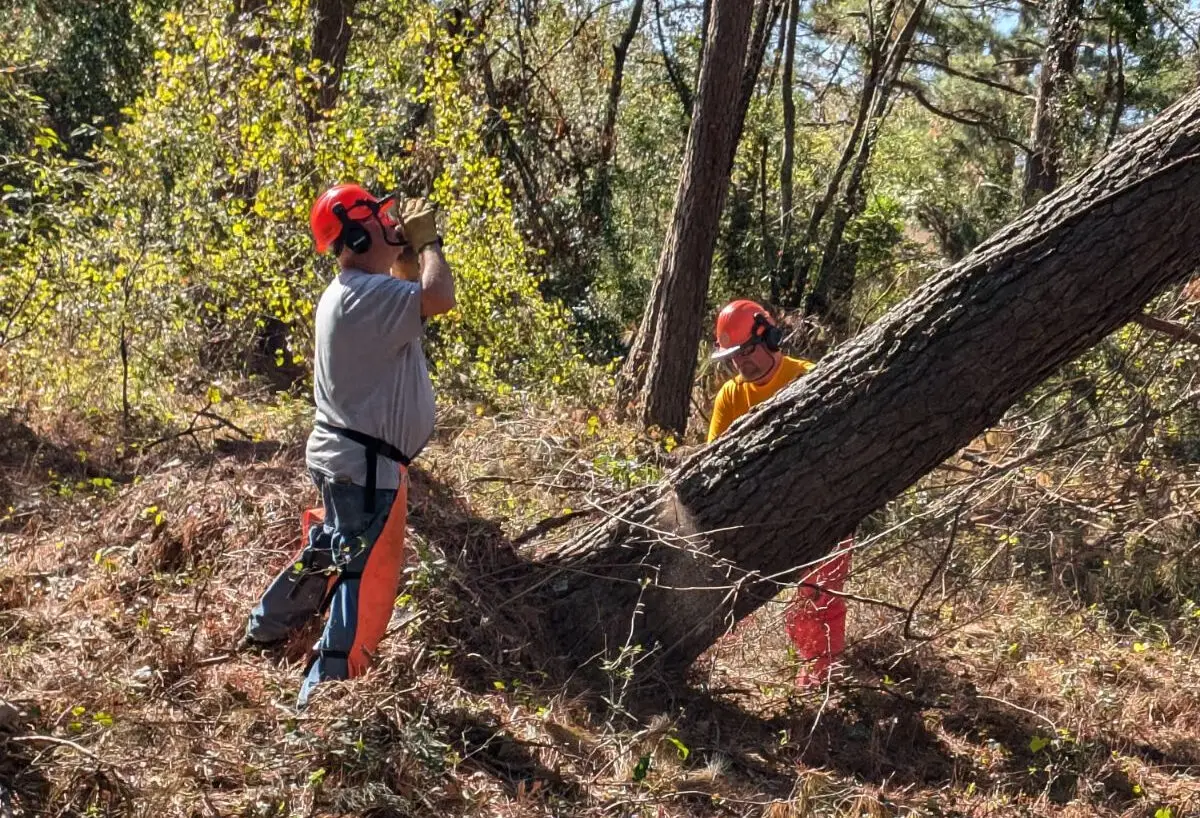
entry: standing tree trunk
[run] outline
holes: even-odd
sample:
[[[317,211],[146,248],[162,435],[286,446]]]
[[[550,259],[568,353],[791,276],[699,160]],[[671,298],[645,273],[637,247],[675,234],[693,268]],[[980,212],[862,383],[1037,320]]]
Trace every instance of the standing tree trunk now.
[[[1054,190],[1058,186],[1061,163],[1059,135],[1066,93],[1074,74],[1077,52],[1082,32],[1081,22],[1083,7],[1083,0],[1054,0],[1051,7],[1051,15],[1043,57],[1030,141],[1031,151],[1027,159],[1023,191],[1023,203],[1027,208],[1041,196]]]
[[[670,226],[643,319],[621,375],[621,403],[639,402],[643,424],[678,431],[686,427],[690,392],[718,225],[726,195],[743,114],[730,116],[741,103],[741,80],[745,65],[753,4],[739,0],[714,0],[698,89]]]
[[[771,280],[771,296],[773,302],[779,302],[781,293],[790,290],[795,274],[791,234],[793,221],[795,119],[794,78],[795,49],[799,9],[799,0],[790,0],[784,26],[783,74],[781,83],[783,126],[783,143],[779,176],[781,221],[779,256],[776,263],[776,270]]]
[[[692,88],[698,90],[702,73],[706,49],[708,44],[708,36],[711,26],[714,0],[703,0],[701,22],[699,30],[704,35],[700,39],[696,65],[693,78]]]
[[[740,138],[734,141],[731,162],[730,198],[727,202],[727,227],[720,239],[728,249],[725,258],[729,283],[738,286],[739,279],[749,279],[751,270],[755,278],[760,275],[764,261],[761,255],[748,256],[743,252],[753,217],[753,199],[759,184],[757,180],[743,189],[732,179],[732,163],[736,156]],[[771,33],[785,4],[779,0],[758,0],[741,83],[740,101],[737,110],[736,133],[742,134],[747,113],[758,86]],[[770,254],[773,241],[763,217],[761,224],[762,252]],[[764,133],[759,141],[760,168],[765,168],[768,140]],[[770,94],[776,74],[772,69],[765,93]],[[767,187],[765,175],[760,174],[764,199]]]
[[[567,654],[577,658],[626,656],[644,668],[671,673],[693,662],[729,625],[769,601],[805,565],[823,556],[861,521],[996,421],[1020,396],[1133,317],[1160,291],[1194,273],[1200,263],[1200,91],[1167,110],[1157,122],[1127,139],[1073,185],[1055,192],[958,263],[938,274],[828,361],[735,424],[731,433],[694,455],[660,486],[650,488],[558,553],[550,565],[569,568],[546,581],[550,623]]]
[[[616,127],[625,66],[629,48],[640,26],[643,9],[643,0],[635,0],[627,25],[621,38],[613,47],[613,68],[607,96],[605,114],[599,136],[597,149],[595,179],[585,217],[590,221],[593,232],[607,237],[611,231],[611,184],[612,166],[616,143]]]
[[[925,0],[918,0],[903,29],[883,55],[882,80],[877,84],[869,125],[863,135],[855,161],[842,198],[835,210],[819,271],[806,307],[806,311],[827,317],[837,335],[843,337],[849,332],[850,302],[853,291],[858,255],[856,242],[844,243],[845,230],[852,220],[859,217],[865,208],[865,176],[894,90],[924,10]]]
[[[751,34],[741,80],[741,91],[740,102],[734,112],[737,117],[736,133],[740,135],[743,129],[746,116],[758,82],[770,38],[770,34],[784,5],[783,0],[758,0]],[[736,138],[733,150],[736,154]]]
[[[656,30],[659,47],[670,82],[679,100],[686,117],[690,119],[693,107],[692,88],[684,80],[682,72],[677,59],[672,53],[672,49],[668,48],[662,22],[661,0],[655,0],[655,18]],[[702,26],[701,30],[705,30],[706,26]]]
[[[352,33],[350,18],[357,0],[315,0],[313,5],[314,23],[311,47],[311,58],[320,62],[320,86],[315,106],[308,111],[310,119],[315,119],[323,112],[331,109],[336,102],[340,89],[340,80],[348,53]]]
[[[885,54],[886,37],[894,22],[893,16],[897,10],[896,0],[885,0],[881,13],[887,20],[886,27],[877,25],[873,18],[869,18],[870,35],[867,46],[867,68],[854,124],[822,197],[816,202],[799,245],[800,256],[790,287],[782,293],[784,306],[798,307],[802,302],[813,257],[812,248],[816,243],[821,224],[840,190],[843,177],[857,153],[862,135],[869,124],[878,82],[881,78]]]
[[[1120,123],[1124,113],[1125,107],[1126,79],[1125,79],[1122,44],[1119,32],[1111,32],[1110,37],[1110,47],[1115,53],[1115,64],[1116,72],[1115,79],[1112,84],[1111,95],[1113,109],[1110,119],[1108,131],[1104,144],[1105,149],[1110,148],[1118,133]],[[1110,71],[1112,60],[1110,56]]]

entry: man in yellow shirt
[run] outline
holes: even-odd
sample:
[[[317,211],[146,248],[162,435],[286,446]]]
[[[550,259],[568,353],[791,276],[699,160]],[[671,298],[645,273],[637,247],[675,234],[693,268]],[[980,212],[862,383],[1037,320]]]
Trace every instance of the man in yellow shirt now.
[[[728,362],[737,374],[722,386],[714,402],[708,437],[710,443],[726,431],[733,422],[810,370],[815,364],[806,360],[785,356],[781,350],[782,332],[765,308],[754,301],[735,300],[723,308],[716,321],[716,348],[711,358]],[[825,589],[840,591],[849,569],[849,552],[843,552],[822,563],[805,576],[785,614],[786,630],[803,664],[797,676],[797,685],[808,686],[823,681],[844,645],[846,607],[844,599],[826,593]]]
[[[764,308],[755,302],[743,299],[734,301],[725,307],[718,316],[716,330],[717,347],[712,356],[714,360],[728,361],[737,374],[723,385],[715,400],[708,436],[710,444],[737,419],[754,407],[771,397],[798,377],[807,373],[815,365],[809,361],[785,356],[780,349],[782,332]]]

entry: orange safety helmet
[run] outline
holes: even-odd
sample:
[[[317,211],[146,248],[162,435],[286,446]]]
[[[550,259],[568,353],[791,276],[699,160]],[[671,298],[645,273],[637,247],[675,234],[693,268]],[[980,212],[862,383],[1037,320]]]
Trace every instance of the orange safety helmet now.
[[[712,360],[723,360],[749,345],[764,343],[774,352],[779,349],[782,333],[766,309],[756,302],[740,298],[730,303],[721,310],[716,321],[716,348],[711,356]]]
[[[328,189],[317,198],[310,211],[310,225],[318,252],[325,252],[337,239],[342,239],[357,252],[362,252],[369,246],[370,238],[360,225],[371,218],[378,218],[383,225],[395,224],[390,214],[385,213],[395,202],[391,195],[378,199],[358,184],[340,184]],[[355,237],[365,241],[361,249],[355,246]]]

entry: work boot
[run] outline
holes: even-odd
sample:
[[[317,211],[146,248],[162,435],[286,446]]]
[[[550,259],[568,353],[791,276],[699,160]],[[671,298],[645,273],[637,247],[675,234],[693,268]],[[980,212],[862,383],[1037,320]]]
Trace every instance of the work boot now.
[[[288,639],[281,639],[265,642],[254,639],[248,634],[243,634],[237,642],[233,649],[234,653],[241,653],[276,656],[282,654]]]

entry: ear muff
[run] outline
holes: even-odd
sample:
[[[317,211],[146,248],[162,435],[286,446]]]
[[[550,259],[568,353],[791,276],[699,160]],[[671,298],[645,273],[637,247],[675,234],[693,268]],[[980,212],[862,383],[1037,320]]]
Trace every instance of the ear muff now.
[[[371,236],[362,224],[349,218],[346,208],[339,203],[332,206],[332,212],[341,221],[342,229],[339,237],[346,247],[356,254],[366,253],[371,245]]]
[[[769,319],[762,313],[757,313],[754,319],[753,336],[765,345],[772,352],[779,351],[783,338],[783,332],[779,327],[771,323]]]

